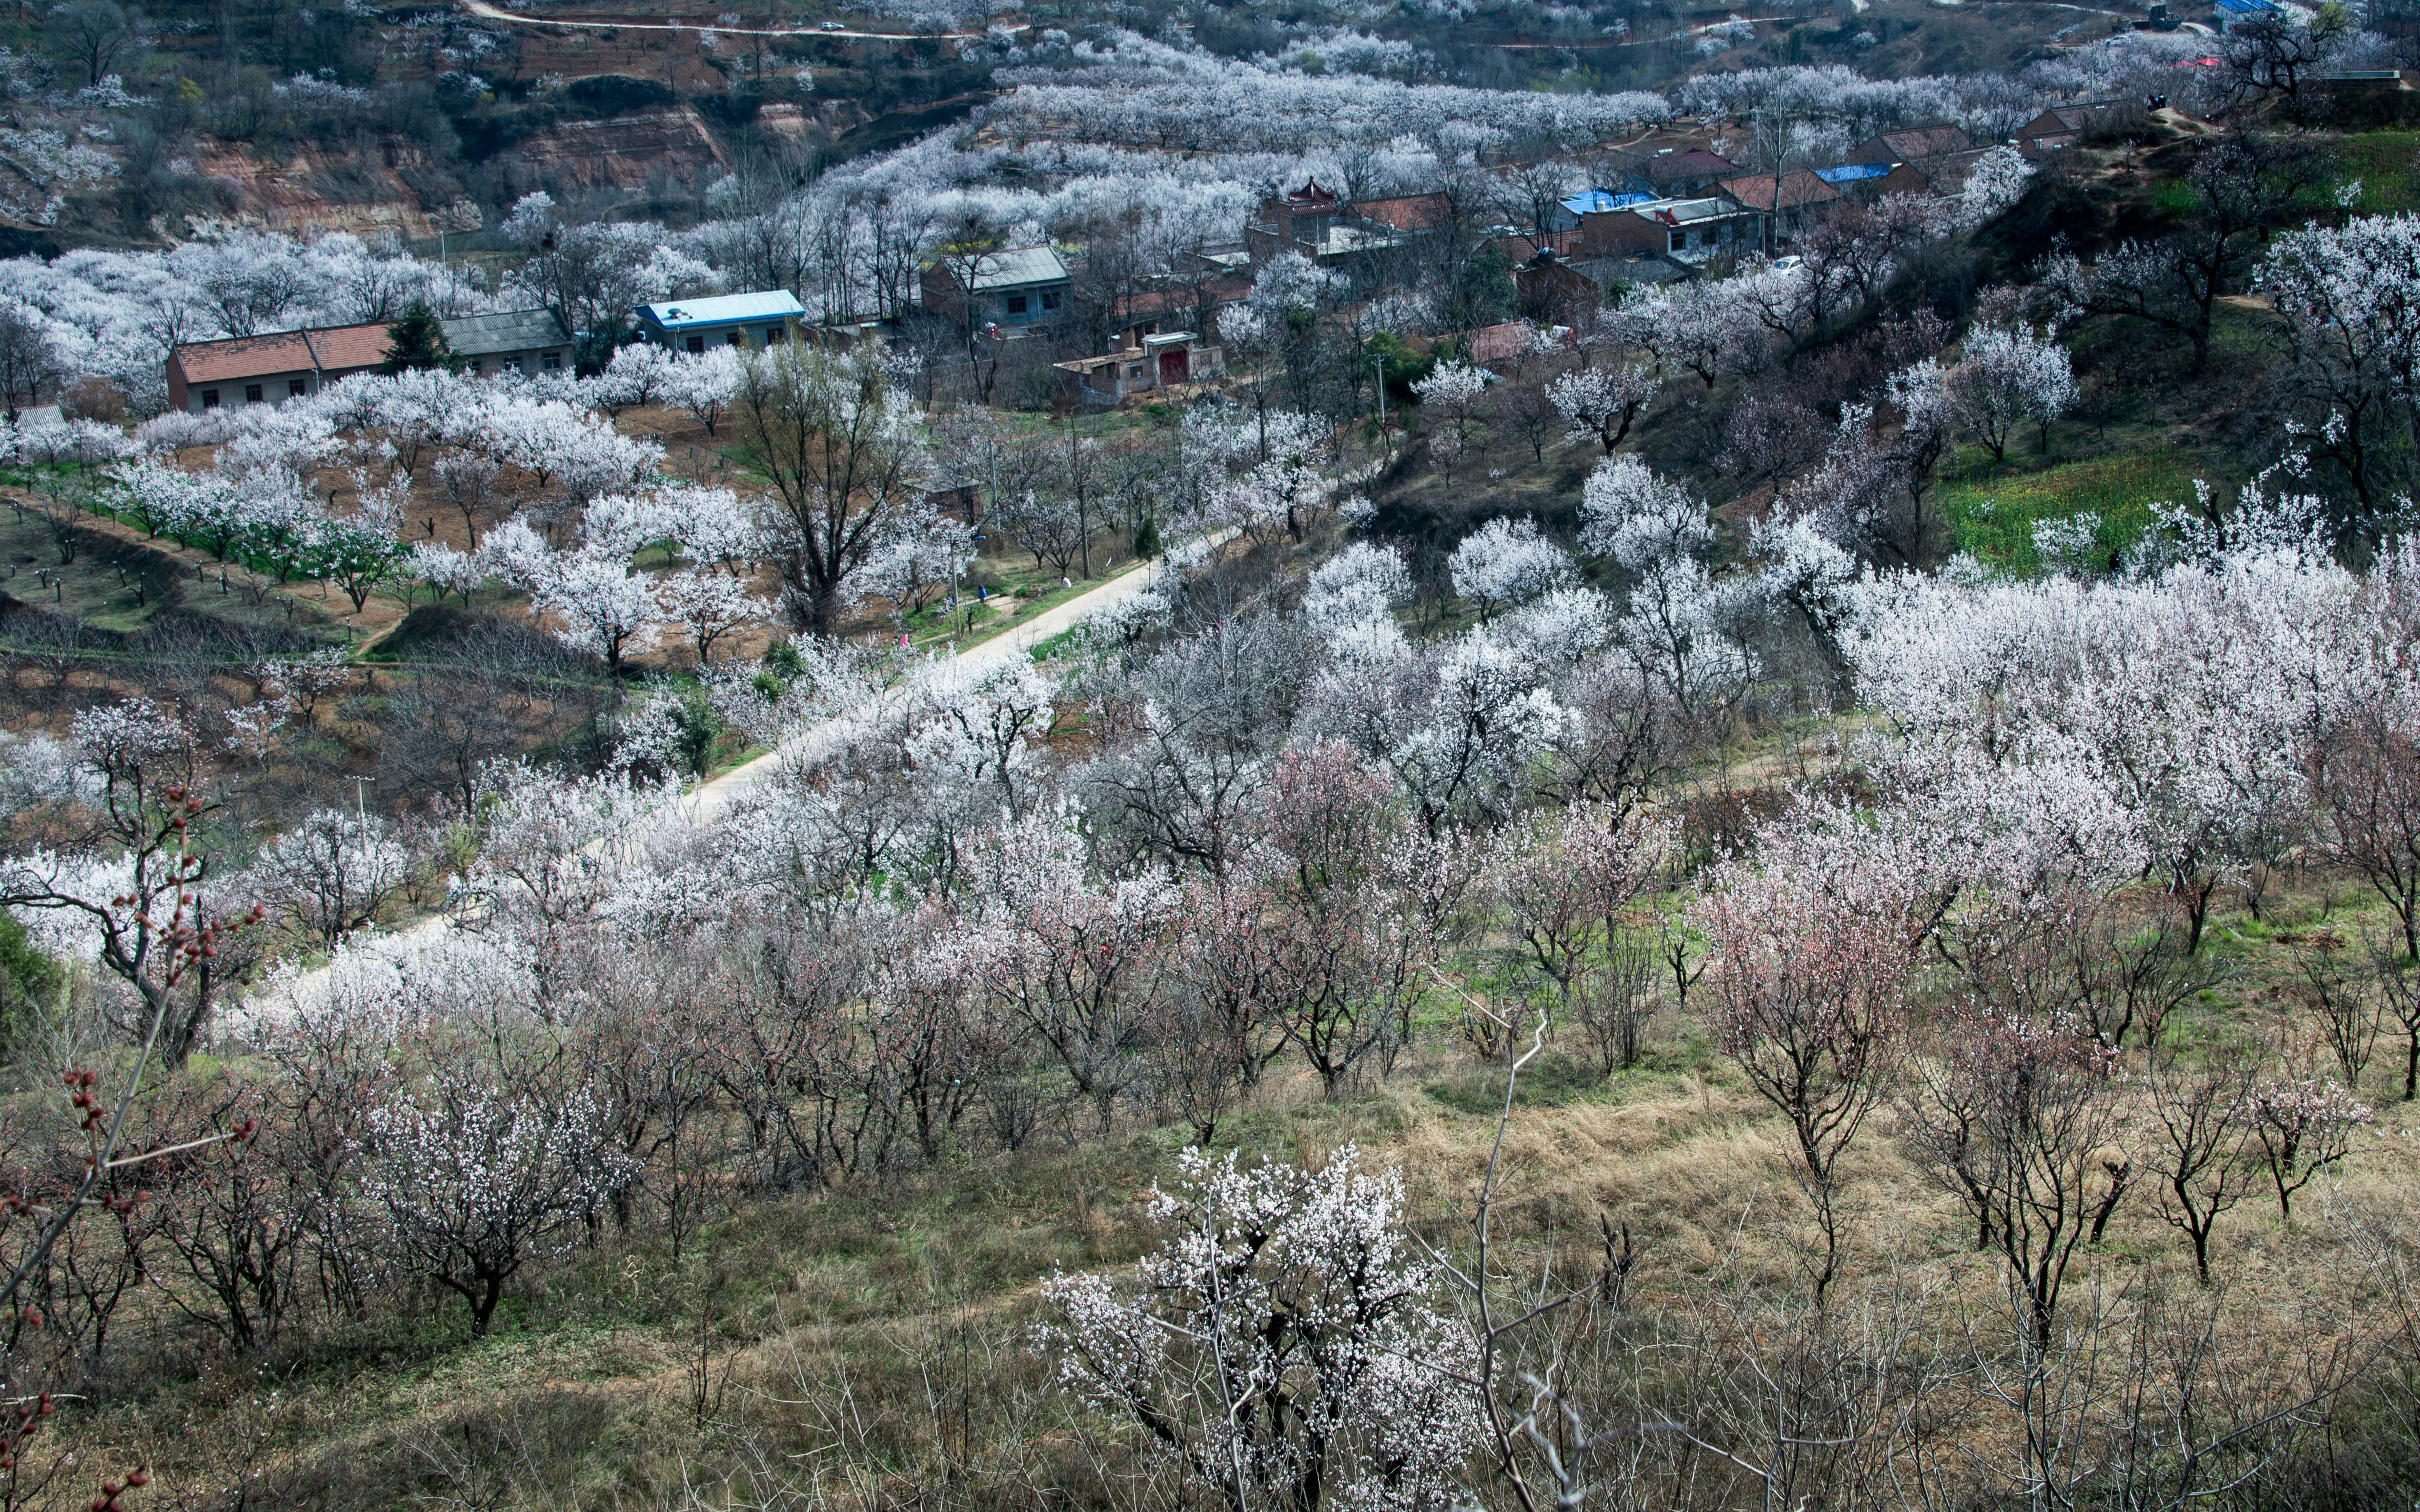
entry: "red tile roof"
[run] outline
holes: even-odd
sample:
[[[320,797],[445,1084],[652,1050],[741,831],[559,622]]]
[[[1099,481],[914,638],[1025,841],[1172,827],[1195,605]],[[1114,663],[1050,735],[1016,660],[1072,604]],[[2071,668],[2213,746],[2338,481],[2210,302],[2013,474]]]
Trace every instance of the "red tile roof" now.
[[[1190,285],[1142,290],[1115,301],[1112,312],[1122,319],[1217,306],[1240,301],[1249,293],[1249,280],[1233,276],[1211,279],[1198,285]]]
[[[174,348],[173,356],[188,383],[220,382],[298,372],[347,373],[383,364],[392,343],[387,324],[375,324],[269,334],[184,345]]]
[[[320,369],[331,373],[380,366],[386,362],[392,344],[389,326],[383,324],[352,326],[311,331],[306,332]]]
[[[1834,201],[1840,197],[1836,188],[1803,168],[1782,177],[1777,182],[1773,175],[1751,175],[1724,180],[1720,186],[1723,192],[1742,204],[1760,210],[1785,210]]]
[[[1467,333],[1466,347],[1469,359],[1477,363],[1509,363],[1523,353],[1534,337],[1536,328],[1525,321],[1512,321],[1474,329]]]
[[[1356,202],[1352,207],[1354,213],[1387,225],[1395,230],[1407,232],[1427,229],[1444,224],[1450,216],[1450,205],[1445,195],[1436,193]]]
[[[174,348],[174,355],[188,383],[225,381],[284,373],[311,371],[316,365],[302,332],[284,332],[269,335],[185,345]]]
[[[1890,146],[1900,161],[1917,160],[1970,150],[1974,145],[1966,132],[1953,126],[1938,126],[1929,128],[1882,132],[1881,139]]]

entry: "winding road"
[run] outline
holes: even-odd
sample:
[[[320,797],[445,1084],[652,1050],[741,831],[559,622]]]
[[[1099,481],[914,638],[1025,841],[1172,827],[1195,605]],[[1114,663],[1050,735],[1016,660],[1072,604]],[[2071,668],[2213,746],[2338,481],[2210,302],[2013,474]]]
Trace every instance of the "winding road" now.
[[[520,25],[581,29],[652,30],[668,32],[710,31],[720,36],[762,37],[818,37],[894,41],[935,40],[968,40],[979,39],[984,33],[889,34],[849,29],[826,29],[822,27],[756,28],[714,25],[706,26],[673,22],[609,19],[563,19],[520,15],[482,0],[458,0],[465,11],[481,19]],[[1002,28],[1013,35],[1030,29],[1027,23]]]

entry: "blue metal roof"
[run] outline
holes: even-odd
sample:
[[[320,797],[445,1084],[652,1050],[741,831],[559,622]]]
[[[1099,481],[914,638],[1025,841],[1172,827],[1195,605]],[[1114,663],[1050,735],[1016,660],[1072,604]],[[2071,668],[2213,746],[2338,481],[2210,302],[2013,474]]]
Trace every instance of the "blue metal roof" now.
[[[1652,202],[1655,196],[1637,193],[1618,193],[1598,189],[1591,189],[1582,193],[1565,198],[1560,202],[1563,208],[1575,216],[1590,213],[1600,213],[1634,205]]]
[[[2218,8],[2237,14],[2253,15],[2275,12],[2279,8],[2269,0],[2214,0]]]
[[[1814,170],[1815,177],[1823,181],[1835,185],[1849,182],[1884,177],[1891,171],[1891,164],[1885,162],[1845,165],[1824,169]]]
[[[772,290],[690,300],[668,301],[636,306],[636,313],[643,318],[665,329],[769,319],[805,314],[803,306],[786,290]]]

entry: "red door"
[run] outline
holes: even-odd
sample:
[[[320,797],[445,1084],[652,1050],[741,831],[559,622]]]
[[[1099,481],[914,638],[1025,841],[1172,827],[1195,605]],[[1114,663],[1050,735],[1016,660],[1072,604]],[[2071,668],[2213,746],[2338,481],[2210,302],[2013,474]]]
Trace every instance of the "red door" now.
[[[1188,353],[1185,348],[1170,347],[1158,353],[1159,381],[1163,386],[1186,381],[1189,374]]]

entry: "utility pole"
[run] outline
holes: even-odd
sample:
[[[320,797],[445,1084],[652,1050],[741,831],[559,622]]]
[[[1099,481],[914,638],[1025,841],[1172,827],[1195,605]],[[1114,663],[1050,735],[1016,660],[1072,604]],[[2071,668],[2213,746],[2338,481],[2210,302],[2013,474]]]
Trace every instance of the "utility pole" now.
[[[1373,354],[1373,359],[1375,375],[1377,418],[1382,441],[1391,453],[1391,444],[1386,420],[1384,358],[1383,354]]]
[[[349,779],[356,787],[357,813],[357,833],[361,849],[362,885],[365,892],[371,888],[372,862],[369,833],[367,829],[364,794],[365,786],[377,780],[374,776],[354,776]]]
[[[1069,479],[1076,499],[1078,521],[1080,563],[1082,574],[1088,581],[1093,575],[1090,563],[1088,496],[1085,471],[1078,434],[1076,415],[1072,412],[1068,415]]]

